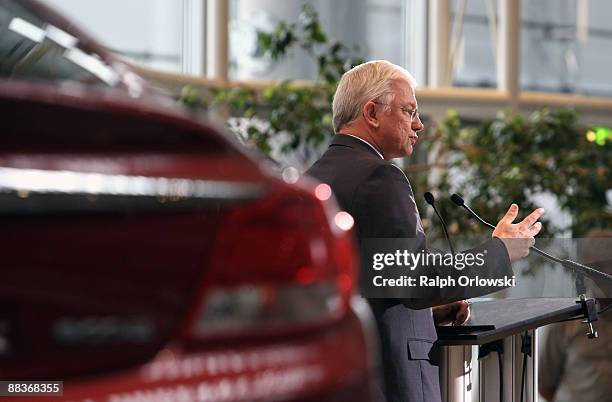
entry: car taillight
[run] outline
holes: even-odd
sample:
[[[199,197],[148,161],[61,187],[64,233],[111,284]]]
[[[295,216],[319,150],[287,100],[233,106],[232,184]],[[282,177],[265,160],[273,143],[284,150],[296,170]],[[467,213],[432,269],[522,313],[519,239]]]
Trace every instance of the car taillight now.
[[[356,262],[351,235],[352,217],[345,212],[337,211],[326,195],[321,196],[319,187],[311,192],[298,187],[286,187],[251,205],[233,211],[224,222],[214,247],[199,308],[192,322],[190,334],[200,337],[248,333],[252,335],[303,328],[307,326],[323,324],[341,318],[347,310],[355,282]]]

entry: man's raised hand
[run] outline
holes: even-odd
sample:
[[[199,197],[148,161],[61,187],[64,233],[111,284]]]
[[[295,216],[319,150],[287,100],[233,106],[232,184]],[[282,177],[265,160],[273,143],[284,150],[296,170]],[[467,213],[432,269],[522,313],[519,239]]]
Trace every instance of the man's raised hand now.
[[[535,236],[539,233],[542,228],[542,223],[537,221],[546,211],[542,208],[538,208],[532,212],[519,223],[513,223],[518,214],[519,208],[516,204],[512,204],[502,219],[499,221],[491,236],[500,238],[504,243],[508,251],[511,261],[526,257],[529,253],[529,248],[535,244]]]

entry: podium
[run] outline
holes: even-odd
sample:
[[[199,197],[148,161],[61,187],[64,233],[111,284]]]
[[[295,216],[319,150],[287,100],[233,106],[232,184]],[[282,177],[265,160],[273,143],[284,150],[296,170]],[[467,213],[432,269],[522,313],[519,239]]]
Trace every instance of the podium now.
[[[521,402],[521,388],[523,388],[523,402],[538,402],[537,380],[538,376],[537,358],[538,354],[537,331],[539,327],[568,319],[585,315],[585,305],[577,302],[578,298],[534,298],[530,299],[476,300],[471,305],[471,318],[462,326],[438,326],[438,343],[441,347],[440,378],[443,402]],[[585,324],[585,337],[588,328]]]

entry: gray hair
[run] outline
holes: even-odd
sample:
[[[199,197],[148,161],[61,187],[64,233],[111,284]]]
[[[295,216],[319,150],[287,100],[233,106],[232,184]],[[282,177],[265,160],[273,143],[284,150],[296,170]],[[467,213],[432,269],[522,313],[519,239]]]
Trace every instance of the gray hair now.
[[[416,87],[416,81],[410,73],[401,67],[384,60],[374,60],[359,65],[344,73],[339,83],[333,98],[333,128],[336,133],[345,125],[352,122],[358,118],[364,105],[369,101],[379,99],[384,103],[391,103],[394,95],[391,90],[391,82],[397,79],[406,79],[412,87]]]

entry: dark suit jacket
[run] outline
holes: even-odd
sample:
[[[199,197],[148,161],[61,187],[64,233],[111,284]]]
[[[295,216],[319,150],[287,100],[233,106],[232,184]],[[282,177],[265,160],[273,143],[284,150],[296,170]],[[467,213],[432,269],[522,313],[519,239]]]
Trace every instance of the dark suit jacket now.
[[[331,187],[341,208],[353,215],[358,240],[369,238],[414,238],[426,248],[425,236],[409,181],[399,168],[382,158],[367,144],[351,136],[336,134],[329,148],[324,154],[306,173]],[[435,402],[441,400],[437,362],[437,349],[432,347],[437,338],[431,308],[411,309],[397,299],[368,299],[376,318],[380,341],[386,397],[389,402]],[[493,239],[482,246],[491,250],[491,254],[502,256],[500,265],[509,270],[510,263],[505,247],[499,239]],[[450,301],[447,297],[434,298],[426,300],[426,306],[432,306]]]

